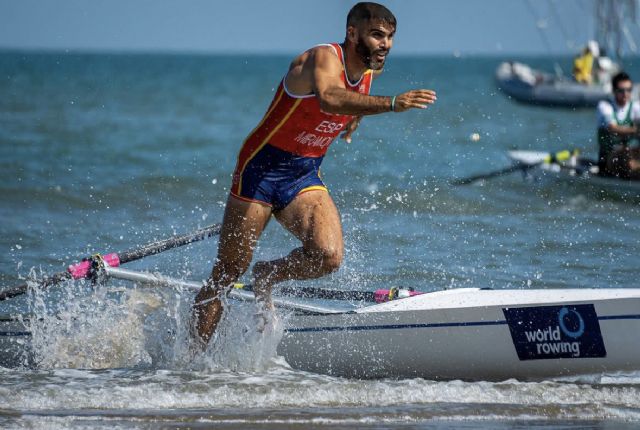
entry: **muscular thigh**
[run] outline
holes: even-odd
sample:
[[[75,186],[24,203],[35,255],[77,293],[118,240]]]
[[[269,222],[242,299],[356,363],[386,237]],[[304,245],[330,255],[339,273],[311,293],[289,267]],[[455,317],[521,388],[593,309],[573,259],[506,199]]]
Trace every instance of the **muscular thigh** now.
[[[303,193],[297,196],[288,206],[274,213],[275,217],[285,228],[293,233],[303,244],[304,248],[333,249],[342,254],[343,246],[342,228],[338,211],[328,192],[321,190]]]
[[[268,222],[271,214],[271,208],[267,206],[254,202],[248,202],[229,196],[227,203],[222,227],[220,235],[218,254],[218,260],[230,262],[249,260],[245,263],[248,264],[250,260],[257,241]]]

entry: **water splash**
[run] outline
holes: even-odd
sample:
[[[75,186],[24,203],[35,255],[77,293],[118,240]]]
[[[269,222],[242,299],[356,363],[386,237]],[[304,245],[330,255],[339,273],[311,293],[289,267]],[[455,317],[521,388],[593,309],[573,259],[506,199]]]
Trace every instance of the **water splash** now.
[[[69,283],[64,286],[62,298],[54,302],[46,299],[44,292],[33,290],[29,302],[29,310],[32,317],[27,324],[27,328],[32,334],[31,345],[34,361],[39,368],[84,368],[95,369],[115,367],[132,367],[150,365],[151,359],[145,348],[144,324],[145,316],[149,311],[158,307],[161,303],[155,295],[134,290],[122,291],[99,286],[86,291],[88,285],[81,283]]]
[[[80,282],[66,284],[59,290],[63,293],[54,302],[41,290],[31,289],[28,300],[29,313],[34,316],[24,323],[32,335],[31,341],[32,361],[39,369],[72,368],[95,369],[120,368],[184,369],[217,371],[222,369],[236,371],[260,371],[269,367],[284,331],[284,322],[280,316],[260,332],[253,314],[257,313],[253,303],[227,303],[224,314],[215,336],[206,351],[194,356],[190,351],[190,326],[192,293],[170,289],[141,289],[109,286],[105,283],[94,286]]]
[[[273,365],[272,360],[277,356],[277,347],[284,333],[286,315],[280,315],[274,314],[268,317],[266,324],[261,320],[260,309],[253,303],[231,303],[226,300],[224,313],[214,336],[205,352],[195,357],[191,366],[216,371],[223,370],[237,372],[263,372]]]

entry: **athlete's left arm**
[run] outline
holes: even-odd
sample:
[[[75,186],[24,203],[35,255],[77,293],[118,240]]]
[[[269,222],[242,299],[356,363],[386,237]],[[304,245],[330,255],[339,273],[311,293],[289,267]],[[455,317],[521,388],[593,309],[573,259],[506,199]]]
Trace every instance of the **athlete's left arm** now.
[[[346,124],[345,129],[346,130],[342,133],[340,137],[346,141],[347,143],[351,143],[352,139],[352,135],[355,131],[359,125],[360,122],[362,118],[362,116],[355,116],[350,122]]]

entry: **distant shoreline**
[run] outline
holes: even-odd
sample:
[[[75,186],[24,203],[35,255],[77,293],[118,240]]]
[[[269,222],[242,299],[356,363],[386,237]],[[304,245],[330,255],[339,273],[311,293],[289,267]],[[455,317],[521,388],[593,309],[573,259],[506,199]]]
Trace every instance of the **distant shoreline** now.
[[[13,55],[17,54],[36,55],[99,55],[122,56],[180,56],[203,57],[236,57],[247,56],[258,57],[262,56],[277,57],[291,57],[299,53],[294,51],[275,51],[271,52],[261,51],[202,51],[194,50],[190,51],[154,50],[81,49],[33,48],[0,47],[0,55]],[[393,58],[435,58],[468,59],[472,58],[501,59],[552,59],[565,60],[573,58],[574,54],[569,53],[565,54],[525,53],[512,52],[490,53],[481,53],[433,52],[429,53],[411,52],[393,52]],[[625,57],[626,60],[635,60],[640,59],[639,55]]]

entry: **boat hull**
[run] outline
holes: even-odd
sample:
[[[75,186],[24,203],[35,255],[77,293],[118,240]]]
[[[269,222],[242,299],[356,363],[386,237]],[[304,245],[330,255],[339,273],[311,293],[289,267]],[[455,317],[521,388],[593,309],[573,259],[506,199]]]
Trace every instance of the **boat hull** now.
[[[581,108],[595,107],[600,100],[604,100],[611,96],[611,92],[603,86],[589,86],[565,79],[561,79],[549,74],[534,70],[523,64],[507,62],[500,64],[496,72],[496,84],[500,90],[517,101],[528,104],[554,107]]]
[[[0,367],[11,368],[22,366],[28,366],[32,364],[30,347],[31,337],[29,332],[26,328],[22,319],[5,316],[0,316]]]
[[[462,379],[467,380],[542,380],[556,377],[634,371],[640,370],[640,289],[485,290],[477,289],[456,289],[425,294],[361,308],[353,312],[310,315],[290,314],[278,351],[294,369],[349,378],[422,378],[436,380]],[[21,322],[10,319],[0,319],[0,365],[6,367],[31,366],[30,336]]]
[[[575,166],[566,165],[562,165],[555,163],[545,163],[544,160],[551,154],[547,152],[526,150],[512,150],[507,152],[509,157],[513,162],[528,164],[537,164],[542,175],[552,177],[579,187],[575,190],[583,190],[587,189],[595,192],[599,194],[608,193],[624,198],[633,200],[640,199],[640,181],[636,180],[631,180],[599,175],[597,167],[594,161],[578,157]]]
[[[293,319],[278,350],[292,367],[317,373],[356,378],[407,378],[483,380],[503,380],[513,378],[524,380],[539,380],[554,377],[640,370],[640,292],[636,290],[615,291],[606,298],[596,289],[583,294],[565,293],[572,290],[542,290],[542,293],[474,290],[447,295],[449,306],[435,293],[400,301],[405,302],[421,300],[422,309],[406,309],[388,310],[382,305],[372,307],[366,312],[339,315],[301,316]],[[566,315],[578,320],[578,312],[588,329],[577,339],[565,336],[560,330],[558,317],[563,308]],[[569,334],[574,334],[578,328],[568,329]],[[533,336],[533,342],[529,342],[527,336]]]

